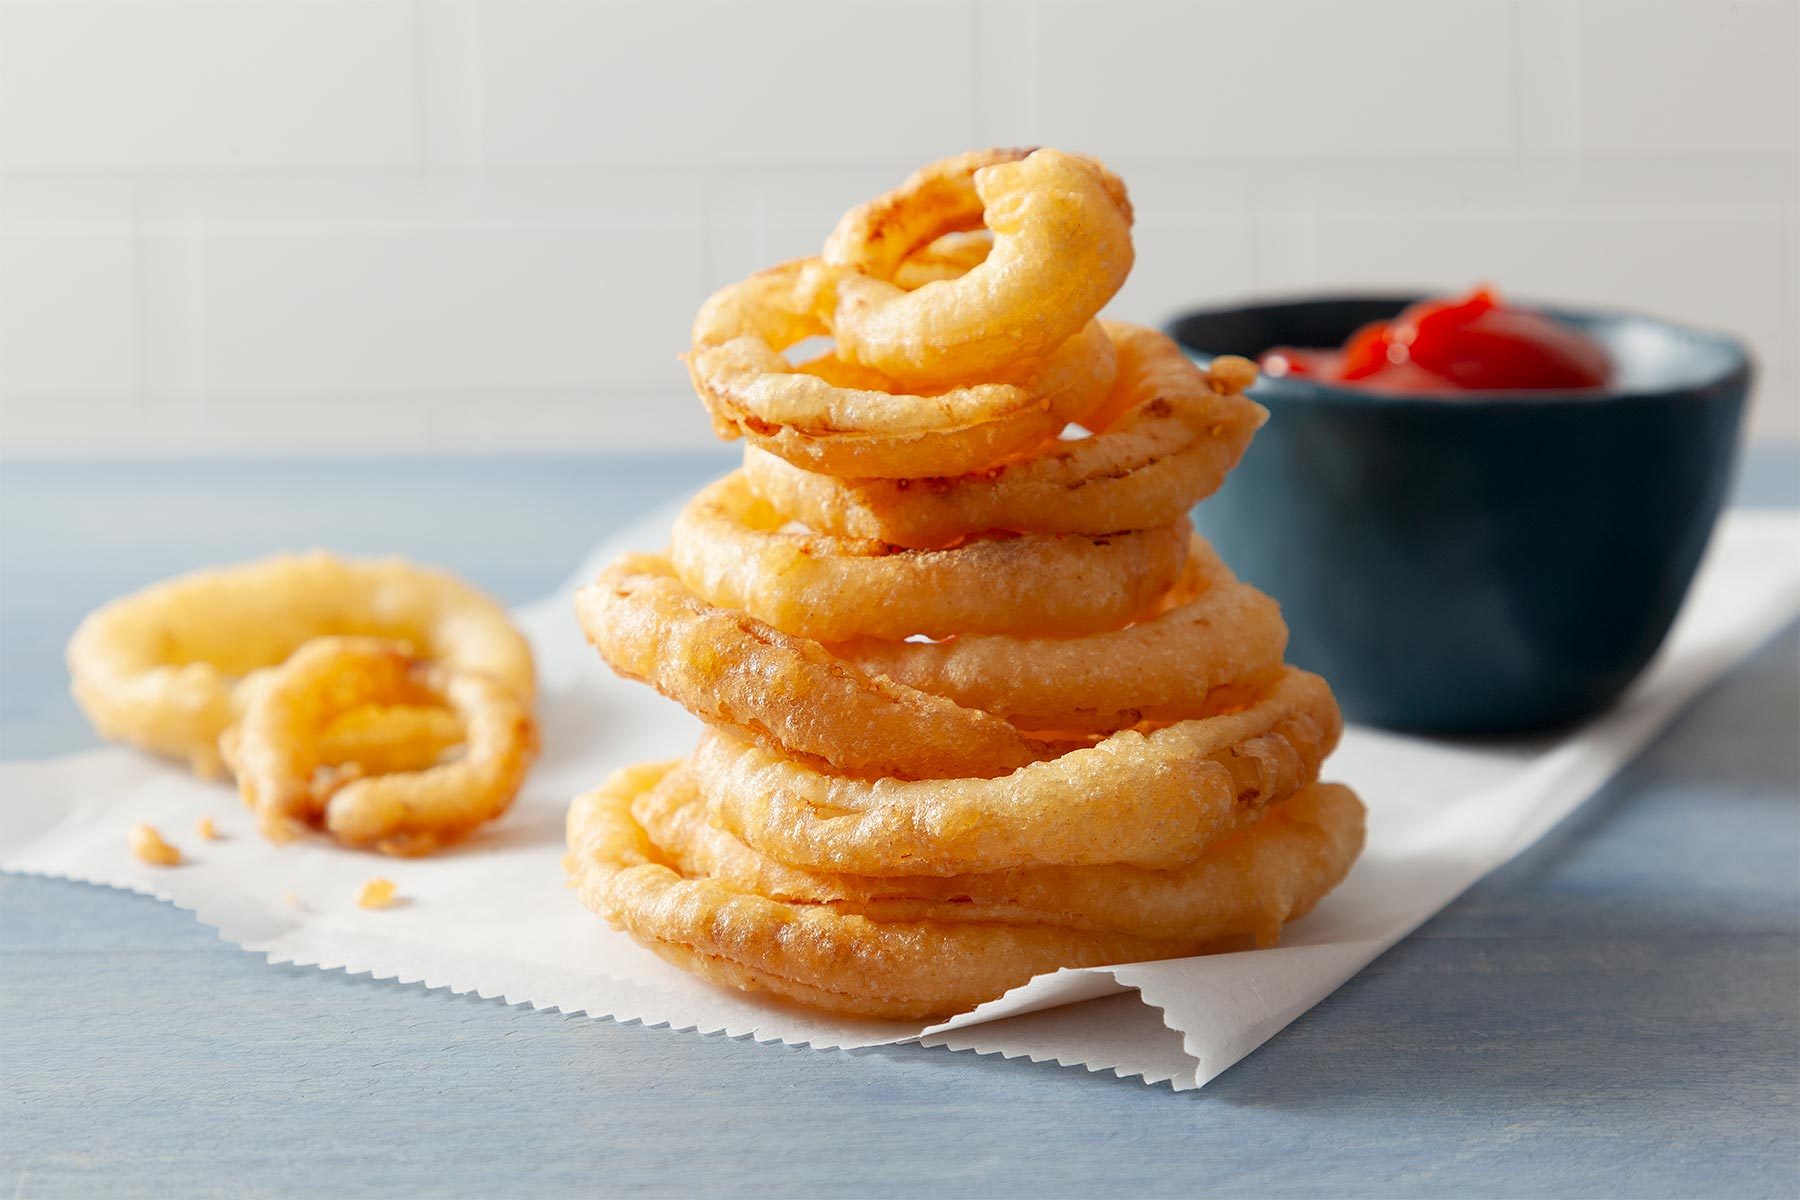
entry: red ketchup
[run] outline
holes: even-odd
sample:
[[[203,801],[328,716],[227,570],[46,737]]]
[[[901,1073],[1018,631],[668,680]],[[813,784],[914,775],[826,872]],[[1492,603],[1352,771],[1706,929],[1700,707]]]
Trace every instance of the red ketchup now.
[[[1414,304],[1393,319],[1364,325],[1338,350],[1277,347],[1262,354],[1260,366],[1271,377],[1287,375],[1388,392],[1409,393],[1510,390],[1568,390],[1606,387],[1612,377],[1612,364],[1604,348],[1575,329],[1539,313],[1506,306],[1491,287],[1483,287],[1460,299],[1430,299]]]

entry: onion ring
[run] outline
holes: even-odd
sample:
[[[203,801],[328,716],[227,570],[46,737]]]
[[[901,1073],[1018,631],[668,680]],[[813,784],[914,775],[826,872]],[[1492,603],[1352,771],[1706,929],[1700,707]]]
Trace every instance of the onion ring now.
[[[1052,437],[1105,399],[1116,374],[1111,341],[1096,323],[1077,326],[1063,342],[1046,348],[1042,359],[984,382],[960,383],[935,393],[906,394],[883,376],[830,357],[796,368],[780,352],[827,330],[798,299],[796,289],[808,259],[764,270],[711,296],[696,317],[688,363],[692,380],[721,438],[739,437],[806,468],[841,474],[894,477],[910,474],[959,474]]]
[[[767,991],[839,1013],[893,1019],[917,1019],[965,1010],[1052,968],[1171,957],[1192,951],[1191,943],[1043,926],[922,922],[884,924],[819,906],[784,904],[704,878],[686,878],[671,867],[631,815],[631,802],[674,765],[657,764],[620,770],[596,790],[576,798],[568,812],[568,869],[583,904],[667,960],[724,987]]]
[[[704,734],[691,764],[712,821],[764,854],[794,866],[867,875],[948,875],[1035,866],[1116,863],[1159,869],[1187,865],[1246,813],[1288,797],[1316,780],[1318,768],[1341,734],[1341,719],[1329,689],[1319,677],[1290,668],[1251,707],[1237,713],[1181,722],[1150,732],[1122,731],[1086,748],[991,779],[874,780],[824,774],[713,731]]]
[[[923,479],[845,479],[803,470],[754,446],[746,447],[743,470],[752,488],[779,511],[823,533],[876,539],[912,549],[946,546],[970,534],[994,531],[1095,534],[1169,524],[1219,487],[1267,416],[1265,409],[1243,396],[1245,360],[1220,359],[1208,374],[1201,372],[1171,340],[1147,328],[1104,322],[1118,355],[1118,375],[1111,397],[1082,421],[1096,429],[1094,436],[1074,441],[1051,441],[1029,455],[966,476]]]
[[[1122,185],[1091,161],[1049,149],[979,153],[946,160],[918,171],[895,191],[848,212],[825,245],[821,268],[808,274],[809,301],[827,319],[839,356],[910,384],[931,385],[985,377],[1049,352],[1086,325],[1122,285],[1133,264],[1131,216]],[[992,250],[982,262],[958,278],[934,281],[909,292],[892,281],[905,257],[946,233],[972,229],[981,223],[994,233]]]
[[[709,823],[692,774],[683,765],[636,799],[631,812],[673,867],[686,877],[709,876],[731,887],[788,903],[824,905],[880,921],[926,920],[1026,924],[1045,923],[1158,938],[1185,937],[1208,941],[1245,934],[1271,945],[1282,924],[1305,914],[1325,891],[1340,881],[1359,852],[1363,835],[1364,810],[1352,791],[1339,785],[1317,783],[1275,806],[1231,836],[1211,845],[1189,866],[1159,871],[1120,865],[1024,868],[988,874],[883,878],[803,870],[764,856]]]
[[[794,760],[845,773],[916,778],[1002,774],[1055,752],[1045,744],[1027,739],[1003,719],[894,683],[835,659],[815,641],[785,634],[746,614],[705,604],[676,579],[666,558],[628,554],[577,594],[576,611],[583,630],[617,673],[650,684],[714,726]]]
[[[1184,576],[1165,598],[1165,610],[1133,626],[1078,638],[1026,638],[1001,635],[965,635],[937,643],[860,638],[829,647],[835,658],[894,682],[1002,717],[1022,729],[1108,733],[1144,722],[1164,722],[1209,716],[1230,705],[1233,691],[1259,693],[1280,668],[1288,634],[1277,604],[1257,589],[1238,582],[1203,539],[1192,538]]]
[[[273,840],[289,840],[308,825],[321,825],[341,842],[396,855],[426,854],[505,811],[518,791],[536,751],[536,729],[528,708],[513,689],[493,677],[416,658],[394,643],[372,638],[316,638],[297,650],[258,693],[240,722],[223,738],[224,751],[246,803],[258,814],[260,827]],[[458,759],[420,771],[365,776],[360,763],[332,769],[322,760],[318,737],[334,717],[361,706],[393,704],[446,706],[462,720],[464,752]]]
[[[449,574],[395,559],[347,560],[315,551],[191,573],[153,585],[89,614],[74,634],[66,651],[75,699],[103,736],[188,761],[200,775],[220,773],[219,736],[240,716],[257,684],[245,678],[281,663],[309,639],[328,634],[368,635],[407,642],[420,654],[459,670],[483,672],[502,681],[528,702],[535,692],[531,651],[499,605]]]
[[[672,559],[679,578],[698,595],[718,607],[742,610],[781,630],[829,642],[858,637],[943,637],[961,633],[1075,635],[1115,628],[1150,612],[1179,576],[1187,551],[1187,522],[1106,536],[1034,535],[977,539],[951,550],[906,550],[877,542],[781,531],[786,518],[752,493],[741,473],[733,473],[700,492],[678,517],[672,536]]]

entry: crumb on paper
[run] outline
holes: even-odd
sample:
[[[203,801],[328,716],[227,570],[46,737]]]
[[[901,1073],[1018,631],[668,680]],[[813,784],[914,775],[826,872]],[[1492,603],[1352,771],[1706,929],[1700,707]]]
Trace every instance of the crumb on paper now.
[[[285,904],[291,908],[296,908],[300,906],[300,902],[296,893],[291,890],[284,892],[283,899]]]
[[[210,816],[201,816],[196,823],[196,834],[204,840],[211,841],[218,840],[220,835],[214,822]]]
[[[396,886],[392,880],[382,877],[375,877],[367,881],[358,892],[357,902],[360,907],[367,909],[385,908],[393,904],[396,896]]]
[[[180,851],[165,841],[158,831],[148,824],[138,824],[132,830],[130,836],[130,848],[138,859],[149,864],[161,866],[176,866],[183,860]]]

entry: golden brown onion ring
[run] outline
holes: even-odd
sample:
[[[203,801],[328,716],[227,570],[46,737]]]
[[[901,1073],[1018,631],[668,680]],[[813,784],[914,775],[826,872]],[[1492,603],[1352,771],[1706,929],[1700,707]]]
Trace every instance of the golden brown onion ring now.
[[[395,644],[376,638],[324,638],[311,640],[294,653],[258,693],[240,722],[224,737],[224,751],[246,803],[257,813],[262,831],[273,840],[288,840],[310,825],[321,825],[341,842],[398,855],[426,854],[505,811],[518,791],[536,751],[536,728],[528,708],[513,689],[493,677],[416,658]],[[446,706],[461,722],[464,753],[454,760],[418,771],[368,775],[359,763],[333,768],[322,759],[319,737],[337,715],[366,705]]]
[[[782,531],[787,518],[754,495],[739,472],[706,487],[680,514],[673,529],[671,556],[678,576],[694,593],[717,607],[742,610],[781,630],[829,642],[858,637],[943,637],[961,633],[1074,635],[1116,628],[1151,611],[1178,578],[1187,553],[1187,522],[1105,536],[1031,535],[976,539],[950,550],[906,550],[873,541]]]
[[[1364,811],[1353,792],[1339,785],[1315,784],[1251,820],[1240,832],[1211,845],[1189,866],[1162,871],[1119,865],[1023,868],[986,874],[884,878],[804,870],[771,859],[710,824],[690,771],[682,765],[636,799],[631,812],[673,868],[686,877],[708,876],[736,889],[795,904],[821,904],[876,920],[1048,924],[1158,938],[1190,938],[1207,941],[1249,934],[1265,945],[1274,942],[1282,924],[1301,916],[1344,876],[1362,844]]]
[[[715,983],[744,990],[763,990],[842,1014],[893,1019],[917,1019],[969,1009],[1047,970],[1179,956],[1197,949],[1192,942],[1053,927],[930,921],[883,923],[820,906],[781,903],[705,877],[687,877],[674,868],[631,815],[632,801],[659,781],[674,763],[628,767],[573,802],[567,818],[568,870],[584,905],[665,959]]]
[[[1102,402],[1116,374],[1111,340],[1096,323],[1078,328],[1037,360],[935,392],[907,394],[886,377],[830,356],[796,368],[780,352],[826,330],[795,296],[805,260],[762,271],[711,296],[696,318],[688,362],[692,379],[721,437],[742,437],[807,469],[879,477],[961,473],[1050,438]]]
[[[405,642],[419,655],[440,660],[456,670],[482,672],[501,680],[528,703],[535,691],[531,651],[499,605],[449,574],[395,559],[347,560],[315,551],[200,571],[161,582],[104,606],[82,621],[66,652],[76,700],[103,736],[188,761],[199,774],[219,773],[218,737],[239,716],[255,684],[239,685],[260,669],[278,665],[309,639],[328,634],[370,635]]]
[[[894,192],[846,213],[803,285],[812,307],[826,316],[839,356],[908,383],[927,386],[994,376],[1020,361],[1046,354],[1085,326],[1121,286],[1133,263],[1128,202],[1122,204],[1123,186],[1090,160],[1044,148],[1015,158],[1016,151],[961,156],[925,167]],[[983,261],[958,278],[933,281],[909,292],[893,281],[905,257],[939,237],[981,225],[993,232],[993,247]]]
[[[1003,717],[1023,729],[1074,732],[1110,732],[1145,722],[1161,723],[1210,715],[1231,706],[1236,692],[1260,693],[1281,665],[1288,635],[1277,604],[1258,590],[1237,580],[1203,539],[1193,538],[1183,577],[1165,599],[1165,610],[1130,627],[1076,638],[1036,638],[999,635],[965,635],[936,643],[865,638],[830,646],[832,656],[898,683]]]
[[[711,724],[786,757],[849,774],[922,778],[1002,774],[1053,753],[1046,744],[1029,740],[1002,719],[891,682],[834,659],[815,641],[785,634],[744,613],[712,606],[695,596],[676,578],[666,558],[627,554],[576,595],[576,611],[584,631],[615,671],[653,686]]]
[[[825,774],[715,732],[705,733],[691,763],[712,821],[771,858],[812,869],[871,875],[947,875],[1035,866],[1119,863],[1163,870],[1192,863],[1208,844],[1234,828],[1241,815],[1292,795],[1315,780],[1320,763],[1341,733],[1341,720],[1329,689],[1319,677],[1289,668],[1252,706],[1238,713],[1176,723],[1153,732],[1121,731],[1098,743],[993,779],[867,780]]]
[[[1083,422],[1101,426],[1091,438],[1049,441],[1031,454],[964,476],[921,479],[843,479],[804,470],[753,446],[746,448],[743,470],[752,488],[781,512],[821,532],[918,548],[942,547],[970,534],[999,530],[1038,533],[1099,533],[1169,524],[1217,489],[1268,414],[1242,394],[1247,361],[1223,358],[1203,374],[1168,337],[1141,327],[1105,322],[1118,356],[1118,378],[1102,409],[1122,414],[1107,422],[1105,412],[1090,414]]]

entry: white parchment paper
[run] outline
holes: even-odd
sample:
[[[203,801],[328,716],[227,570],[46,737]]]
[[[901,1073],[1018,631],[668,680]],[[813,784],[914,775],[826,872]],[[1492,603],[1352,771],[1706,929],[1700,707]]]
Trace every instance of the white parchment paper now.
[[[557,592],[518,613],[540,659],[545,752],[519,800],[504,819],[446,855],[398,861],[340,849],[321,838],[277,847],[262,840],[231,789],[125,749],[111,748],[44,761],[0,763],[0,869],[75,879],[155,896],[193,912],[228,940],[275,962],[334,968],[562,1011],[829,1048],[909,1041],[1084,1066],[1185,1089],[1200,1086],[1243,1057],[1496,866],[1523,850],[1580,804],[1702,688],[1800,612],[1800,515],[1734,512],[1721,524],[1701,576],[1663,655],[1622,703],[1584,728],[1556,739],[1456,744],[1351,728],[1325,775],[1354,785],[1370,807],[1368,849],[1345,884],[1271,950],[1050,973],[976,1010],[934,1027],[833,1018],[767,999],[715,989],[665,964],[587,913],[563,885],[561,832],[566,801],[627,761],[685,754],[698,728],[692,718],[646,688],[617,680],[584,642],[572,618],[571,589],[619,549],[662,546],[673,508],[621,531]],[[149,867],[129,854],[126,832],[140,820],[156,825],[187,857],[177,869]],[[395,880],[404,903],[371,912],[354,904],[359,885],[377,873]],[[224,838],[204,842],[192,832],[202,814],[214,818]]]

